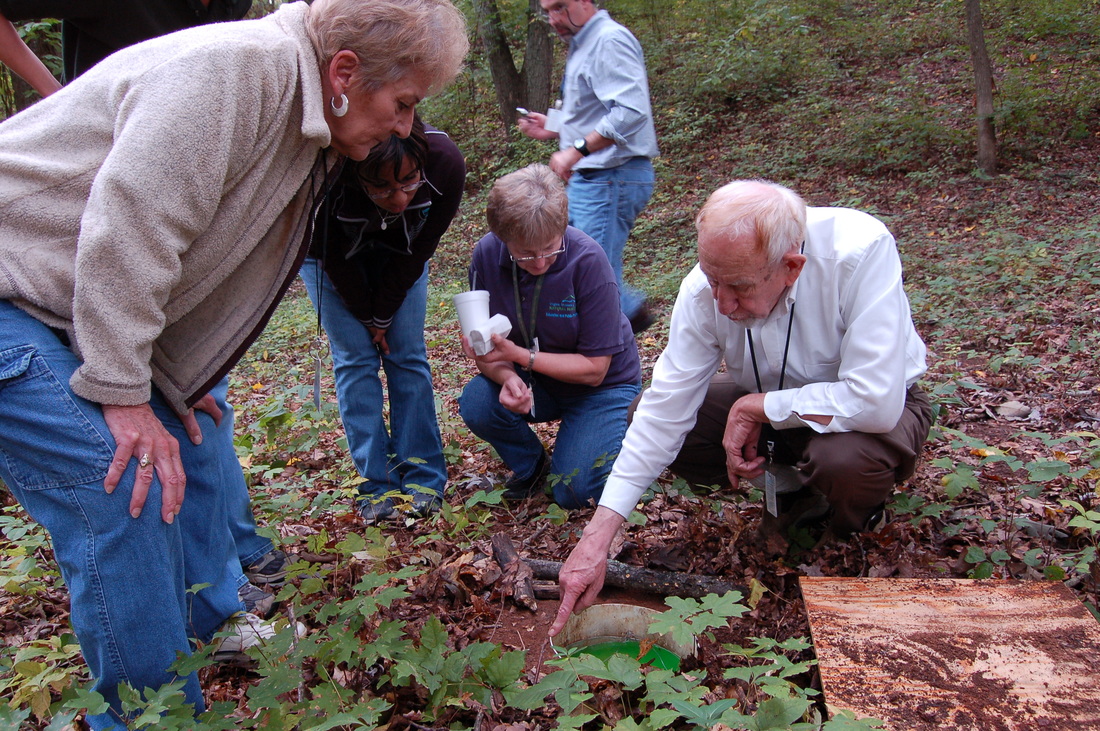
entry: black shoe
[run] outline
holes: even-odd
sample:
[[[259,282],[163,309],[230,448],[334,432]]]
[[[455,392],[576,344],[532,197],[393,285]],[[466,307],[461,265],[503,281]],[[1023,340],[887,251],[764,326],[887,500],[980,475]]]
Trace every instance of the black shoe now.
[[[415,517],[422,518],[429,517],[440,511],[442,504],[442,500],[441,496],[431,493],[416,492],[412,496],[410,508],[411,514]]]
[[[638,334],[646,330],[654,324],[655,318],[650,314],[647,303],[644,302],[635,314],[629,320],[633,334]]]
[[[398,516],[394,501],[390,498],[372,498],[368,496],[362,496],[357,501],[357,508],[366,525],[373,525],[382,521],[391,519]]]
[[[514,473],[504,484],[504,498],[510,500],[523,500],[535,494],[541,490],[543,481],[549,469],[550,463],[548,455],[544,450],[541,454],[535,469],[529,478],[520,479]]]
[[[877,533],[890,522],[890,515],[886,508],[885,501],[870,516],[865,522],[863,527],[862,532],[868,532]]]
[[[800,496],[792,502],[788,513],[791,526],[795,529],[805,529],[824,528],[832,512],[831,507],[824,495],[814,488],[805,487],[794,495]]]
[[[253,564],[245,568],[245,573],[252,584],[269,586],[278,588],[284,585],[288,567],[291,562],[286,553],[278,549],[272,549]]]

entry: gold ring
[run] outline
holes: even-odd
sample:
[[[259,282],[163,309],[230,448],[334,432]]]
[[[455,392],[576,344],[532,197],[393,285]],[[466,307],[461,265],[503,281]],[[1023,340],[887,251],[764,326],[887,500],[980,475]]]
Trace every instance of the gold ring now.
[[[142,469],[149,465],[149,457],[148,453],[144,453],[139,460],[139,465]]]

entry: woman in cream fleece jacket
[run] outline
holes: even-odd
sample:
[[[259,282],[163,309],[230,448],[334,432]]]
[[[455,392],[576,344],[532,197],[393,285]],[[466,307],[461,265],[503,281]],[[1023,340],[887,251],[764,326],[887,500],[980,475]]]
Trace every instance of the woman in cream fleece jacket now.
[[[194,638],[205,642],[239,610],[224,512],[223,471],[233,450],[230,429],[219,428],[221,408],[208,391],[232,367],[266,323],[308,249],[311,215],[341,154],[360,160],[383,138],[408,134],[415,104],[453,78],[468,47],[462,17],[447,0],[317,0],[286,4],[268,18],[191,29],[133,46],[109,58],[60,91],[0,125],[0,477],[28,512],[48,529],[72,602],[72,620],[98,690],[112,706],[108,713],[88,717],[92,729],[122,727],[117,684],[155,688],[175,677],[166,669]],[[234,617],[237,635],[219,641],[226,651],[254,643],[273,630]],[[204,706],[197,677],[186,676],[183,692],[198,712]],[[191,596],[186,590],[197,583],[211,585]]]

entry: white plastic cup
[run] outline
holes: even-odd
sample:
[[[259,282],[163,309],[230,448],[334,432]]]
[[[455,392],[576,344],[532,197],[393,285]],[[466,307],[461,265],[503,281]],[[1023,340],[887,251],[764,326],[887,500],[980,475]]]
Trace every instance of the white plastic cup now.
[[[563,113],[561,109],[555,108],[549,108],[546,113],[546,119],[543,127],[548,131],[553,132],[560,132]]]
[[[453,296],[453,302],[456,309],[461,330],[464,336],[469,337],[471,330],[481,327],[487,323],[490,317],[489,312],[489,292],[485,290],[474,290],[460,293]]]

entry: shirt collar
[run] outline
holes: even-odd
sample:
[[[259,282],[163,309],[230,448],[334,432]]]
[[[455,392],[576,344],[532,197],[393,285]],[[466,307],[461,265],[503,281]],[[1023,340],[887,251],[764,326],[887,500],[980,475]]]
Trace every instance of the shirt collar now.
[[[763,319],[756,319],[742,323],[743,326],[749,329],[765,326],[781,321],[786,321],[790,314],[796,300],[798,285],[801,276],[794,284],[787,288],[781,295],[773,309]]]
[[[607,10],[601,9],[594,14],[580,29],[573,37],[570,44],[571,49],[579,46],[584,43],[586,39],[598,32],[594,29],[606,20],[610,20],[610,16]]]
[[[794,283],[784,291],[776,305],[764,320],[768,322],[781,317],[787,317],[791,309],[793,308],[796,301],[802,276],[805,272],[805,265],[799,274]],[[799,253],[805,254],[805,245],[804,243]]]

